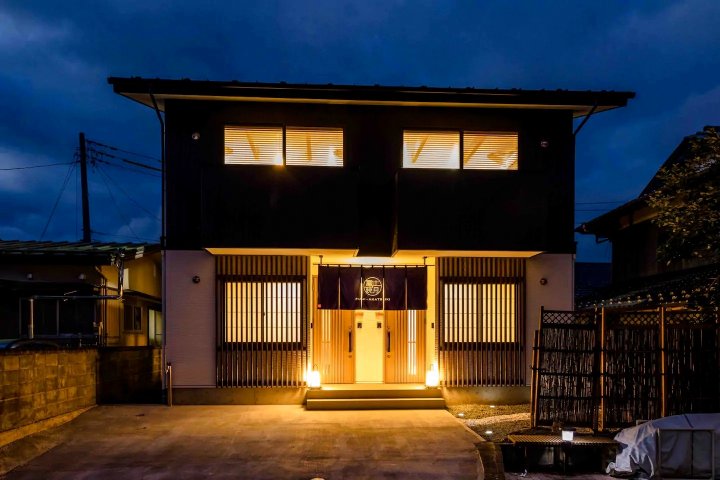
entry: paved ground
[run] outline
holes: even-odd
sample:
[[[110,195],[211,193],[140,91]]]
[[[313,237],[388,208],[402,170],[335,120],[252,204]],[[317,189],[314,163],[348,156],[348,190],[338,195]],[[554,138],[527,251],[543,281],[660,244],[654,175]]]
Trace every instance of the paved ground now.
[[[0,468],[7,468],[33,457],[29,462],[10,471],[4,478],[11,479],[151,479],[171,478],[175,480],[189,478],[306,479],[317,477],[328,479],[357,478],[477,479],[479,471],[476,444],[480,439],[444,410],[401,411],[307,411],[297,406],[181,406],[169,408],[161,406],[104,406],[92,409],[68,424],[14,443],[0,450]]]

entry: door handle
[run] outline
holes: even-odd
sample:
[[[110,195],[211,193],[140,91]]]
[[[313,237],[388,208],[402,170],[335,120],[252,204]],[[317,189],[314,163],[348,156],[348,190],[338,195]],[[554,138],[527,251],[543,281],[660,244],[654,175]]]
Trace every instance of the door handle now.
[[[352,331],[349,331],[349,353],[352,353],[353,349],[352,340]]]
[[[391,338],[391,333],[388,329],[387,334],[387,352],[390,353],[391,351],[391,342],[390,344]]]

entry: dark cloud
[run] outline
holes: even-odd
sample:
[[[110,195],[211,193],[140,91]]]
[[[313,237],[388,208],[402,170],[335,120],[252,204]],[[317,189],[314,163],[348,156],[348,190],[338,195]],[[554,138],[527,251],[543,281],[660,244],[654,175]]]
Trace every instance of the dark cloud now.
[[[0,83],[0,166],[72,161],[79,130],[99,141],[157,157],[159,145],[156,120],[152,111],[114,95],[106,82],[107,75],[228,80],[366,84],[635,90],[639,95],[628,108],[598,115],[586,125],[577,140],[577,202],[623,201],[635,197],[682,137],[720,119],[720,57],[717,53],[720,4],[714,0],[631,2],[612,0],[604,2],[466,1],[449,2],[396,0],[223,2],[217,1],[77,1],[71,2],[11,0],[0,5]],[[112,180],[95,170],[91,173],[93,229],[128,240],[138,237],[158,237],[157,221],[137,204],[157,212],[159,195],[158,179],[100,165]],[[0,174],[0,201],[14,210],[0,214],[0,237],[38,238],[61,186],[64,167]],[[68,189],[46,236],[71,239],[77,236],[75,194]],[[580,259],[606,259],[609,250],[586,238],[579,245]],[[578,211],[578,223],[602,212]],[[115,183],[126,186],[133,199],[121,193]],[[613,206],[602,204],[580,210]]]

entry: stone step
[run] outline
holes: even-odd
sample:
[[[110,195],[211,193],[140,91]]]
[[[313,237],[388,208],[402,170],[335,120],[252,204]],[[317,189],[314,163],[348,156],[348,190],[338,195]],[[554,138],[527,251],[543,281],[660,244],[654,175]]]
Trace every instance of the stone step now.
[[[308,390],[306,399],[343,399],[396,398],[443,398],[439,389],[435,388],[397,389],[374,389],[370,388],[356,389],[346,389],[339,388],[335,389],[314,389]]]
[[[395,409],[442,409],[446,407],[443,397],[426,398],[386,397],[384,398],[308,398],[306,404],[306,410],[352,410]]]

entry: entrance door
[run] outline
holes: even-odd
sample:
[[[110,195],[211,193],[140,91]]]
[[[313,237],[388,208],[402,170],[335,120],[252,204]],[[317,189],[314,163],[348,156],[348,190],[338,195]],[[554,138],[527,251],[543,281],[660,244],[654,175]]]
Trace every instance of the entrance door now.
[[[354,315],[355,339],[355,383],[383,383],[383,372],[384,322],[384,311],[355,310]]]
[[[390,383],[424,383],[426,367],[425,356],[425,346],[426,342],[425,327],[426,312],[422,310],[405,310],[401,311],[386,311],[386,341],[385,382]]]

